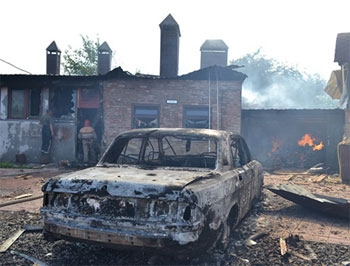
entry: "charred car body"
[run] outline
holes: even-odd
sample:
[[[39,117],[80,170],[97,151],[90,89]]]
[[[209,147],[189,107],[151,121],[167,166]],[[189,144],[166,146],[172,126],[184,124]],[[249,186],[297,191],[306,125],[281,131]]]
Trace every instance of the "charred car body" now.
[[[153,129],[132,130],[118,135],[105,152],[98,164],[94,167],[52,178],[43,185],[44,200],[41,212],[44,223],[44,235],[49,238],[64,239],[111,245],[117,247],[139,247],[157,249],[164,251],[193,254],[209,250],[219,243],[226,244],[231,231],[250,209],[254,201],[260,197],[263,181],[263,171],[260,163],[252,159],[247,146],[243,138],[230,132],[206,129]]]

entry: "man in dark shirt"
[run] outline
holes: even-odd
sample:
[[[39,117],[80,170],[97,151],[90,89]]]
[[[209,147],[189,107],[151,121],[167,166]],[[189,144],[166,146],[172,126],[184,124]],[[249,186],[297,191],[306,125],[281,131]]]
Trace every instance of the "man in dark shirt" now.
[[[41,152],[45,154],[48,154],[50,150],[51,146],[51,142],[52,138],[54,135],[54,130],[53,123],[52,112],[51,110],[47,110],[46,114],[45,114],[41,117],[40,122],[42,125],[42,141]]]

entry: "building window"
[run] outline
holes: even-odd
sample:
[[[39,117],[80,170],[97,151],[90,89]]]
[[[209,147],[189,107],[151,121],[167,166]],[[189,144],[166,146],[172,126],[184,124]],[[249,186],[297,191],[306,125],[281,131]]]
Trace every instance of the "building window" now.
[[[60,120],[70,121],[74,121],[76,112],[76,110],[77,94],[76,89],[69,87],[56,87],[56,88],[50,90],[50,100],[49,105],[53,112],[53,117]]]
[[[159,127],[159,114],[158,107],[146,106],[135,106],[134,109],[134,119],[133,128],[154,128]]]
[[[9,96],[9,118],[19,118],[21,119],[33,117],[40,117],[41,95],[41,89],[11,89]]]
[[[40,115],[41,97],[41,90],[39,89],[29,89],[29,102],[28,100],[29,106],[29,116],[32,117],[36,117]]]
[[[184,110],[184,127],[187,128],[209,128],[209,108],[207,107],[196,107],[192,106],[190,107],[185,107]]]

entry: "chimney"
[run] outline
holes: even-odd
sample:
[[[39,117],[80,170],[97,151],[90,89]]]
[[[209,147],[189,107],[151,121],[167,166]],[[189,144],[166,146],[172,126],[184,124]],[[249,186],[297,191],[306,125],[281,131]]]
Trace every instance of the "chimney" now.
[[[47,48],[46,50],[47,52],[47,64],[46,73],[48,74],[59,75],[60,73],[60,63],[61,51],[56,44],[54,40]]]
[[[107,43],[108,42],[103,42],[101,46],[98,49],[98,68],[97,70],[99,75],[102,75],[108,73],[111,69],[111,63],[112,55],[112,51]]]
[[[221,40],[206,40],[202,45],[200,48],[201,54],[201,58],[200,69],[215,65],[227,67],[228,53],[228,46]]]
[[[180,31],[179,26],[170,13],[159,25],[161,30],[160,59],[160,77],[175,77],[178,75],[179,53],[179,43]]]

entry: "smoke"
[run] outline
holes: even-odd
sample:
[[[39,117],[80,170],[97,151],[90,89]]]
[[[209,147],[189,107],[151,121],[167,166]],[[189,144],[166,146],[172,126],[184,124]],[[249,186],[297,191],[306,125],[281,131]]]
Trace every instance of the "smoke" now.
[[[262,90],[262,92],[254,90],[251,87],[243,86],[242,94],[243,102],[243,108],[246,109],[295,109],[298,104],[294,98],[288,97],[285,89],[282,85],[274,84]]]
[[[247,74],[248,76],[247,80],[243,83],[242,94],[242,103],[243,109],[330,109],[337,108],[337,101],[331,99],[324,91],[326,81],[308,76],[304,78],[296,77],[273,77],[267,81],[266,79],[262,80],[255,76]]]
[[[234,65],[243,66],[240,71],[248,76],[243,84],[242,91],[242,105],[244,109],[332,109],[337,108],[338,101],[332,99],[324,90],[326,86],[326,81],[320,78],[319,74],[310,74],[300,71],[295,67],[288,66],[273,59],[269,58],[262,54],[260,49],[255,52],[247,55],[239,59],[230,62]]]

